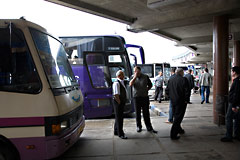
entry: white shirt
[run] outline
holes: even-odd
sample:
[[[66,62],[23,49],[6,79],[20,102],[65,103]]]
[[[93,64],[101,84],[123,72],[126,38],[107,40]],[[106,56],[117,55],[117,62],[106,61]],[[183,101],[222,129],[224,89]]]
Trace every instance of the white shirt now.
[[[210,74],[206,72],[202,74],[199,81],[200,86],[211,86],[212,82],[212,78],[211,74]]]
[[[113,88],[112,86],[113,90],[113,95],[118,95],[116,94],[120,95],[120,84],[118,83],[119,80],[120,82],[124,87],[126,91],[126,89],[124,84],[124,80],[122,80],[118,78],[117,79],[113,84]],[[118,80],[118,81],[117,81],[117,80]]]

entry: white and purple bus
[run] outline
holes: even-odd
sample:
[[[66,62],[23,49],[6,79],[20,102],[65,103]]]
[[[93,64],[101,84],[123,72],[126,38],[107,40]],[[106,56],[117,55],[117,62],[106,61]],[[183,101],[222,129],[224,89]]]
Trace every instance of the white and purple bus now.
[[[60,41],[52,36],[43,28],[35,24],[22,19],[1,19],[0,22],[0,160],[34,160],[49,159],[57,157],[63,153],[75,143],[83,131],[85,124],[85,120],[83,114],[83,97],[81,91],[72,71],[71,67],[68,61],[65,50]]]
[[[126,113],[131,113],[135,110],[131,102],[132,93],[131,88],[129,85],[129,79],[132,74],[132,69],[127,51],[126,51],[124,38],[120,36],[76,36],[72,37],[59,37],[63,43],[68,54],[69,60],[72,67],[74,73],[80,85],[84,98],[84,114],[86,118],[107,117],[113,115],[112,94],[112,84],[116,79],[116,72],[121,69],[125,74],[125,85],[128,92],[127,97],[127,101],[124,112]]]

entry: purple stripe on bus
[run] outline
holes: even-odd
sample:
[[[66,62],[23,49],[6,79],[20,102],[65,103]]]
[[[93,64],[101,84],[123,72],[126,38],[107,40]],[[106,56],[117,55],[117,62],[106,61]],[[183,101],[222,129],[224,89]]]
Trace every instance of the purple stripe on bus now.
[[[44,117],[23,117],[21,118],[0,118],[0,127],[4,127],[19,126],[31,126],[40,125],[44,125]]]
[[[16,147],[20,154],[21,159],[26,160],[35,160],[50,159],[55,158],[61,155],[62,154],[74,144],[78,140],[80,135],[81,135],[85,125],[85,118],[83,117],[82,119],[77,122],[74,126],[65,133],[58,136],[44,137],[31,137],[19,138],[11,138],[10,140],[14,145]],[[28,149],[29,144],[33,148]]]

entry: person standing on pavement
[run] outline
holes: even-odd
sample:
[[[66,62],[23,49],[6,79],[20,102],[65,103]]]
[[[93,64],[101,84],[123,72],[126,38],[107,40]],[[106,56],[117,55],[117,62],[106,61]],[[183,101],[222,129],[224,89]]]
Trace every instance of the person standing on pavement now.
[[[163,92],[163,83],[164,81],[163,74],[161,71],[157,73],[159,74],[154,78],[155,88],[155,99],[154,97],[155,101],[157,101],[158,99],[159,103],[161,103],[161,99]]]
[[[210,73],[208,73],[208,68],[205,68],[204,72],[201,76],[199,82],[200,87],[201,85],[201,97],[202,99],[201,104],[203,104],[205,100],[206,100],[206,103],[209,103],[210,85],[211,87],[212,77]],[[205,98],[205,89],[206,91],[206,99]]]
[[[188,104],[192,104],[190,101],[191,91],[194,87],[194,78],[192,74],[192,70],[190,69],[189,68],[188,72],[189,73],[184,76],[187,78],[189,86],[189,93],[190,93],[188,98],[188,102],[187,100]]]
[[[238,66],[236,66],[232,68],[232,72],[231,72],[233,79],[234,79],[229,92],[228,99],[228,107],[226,117],[226,133],[225,137],[221,138],[221,141],[224,142],[232,142],[232,140],[233,138],[239,140],[240,142],[240,109],[239,111],[240,103],[240,67]],[[233,119],[234,121],[234,138],[233,135]]]
[[[165,122],[168,123],[173,123],[173,117],[172,106],[171,99],[169,102],[169,114],[167,122],[166,120]],[[168,81],[169,84],[169,80],[175,76],[176,76],[175,72],[176,70],[177,69],[173,68],[171,70],[171,75]],[[168,90],[165,91],[168,92]]]
[[[170,132],[170,136],[172,140],[176,140],[180,138],[181,137],[177,135],[179,134],[183,134],[186,132],[182,129],[181,124],[182,121],[186,110],[188,97],[189,87],[187,79],[184,76],[183,78],[184,72],[182,68],[178,68],[176,72],[176,76],[170,79],[167,87],[168,87],[169,96],[172,104],[173,114],[173,124]]]
[[[113,102],[115,117],[114,131],[114,135],[118,135],[121,139],[127,139],[123,131],[123,114],[126,101],[127,98],[126,97],[127,94],[126,89],[124,83],[124,72],[120,70],[116,73],[117,80],[113,84]]]
[[[131,77],[130,86],[133,87],[133,101],[135,108],[136,116],[137,132],[141,132],[142,131],[141,116],[141,111],[142,109],[144,121],[147,129],[150,132],[156,133],[158,132],[153,129],[150,119],[149,106],[150,104],[148,95],[148,91],[152,88],[152,84],[148,76],[144,74],[141,72],[141,68],[138,66],[137,65],[134,69],[134,75]]]

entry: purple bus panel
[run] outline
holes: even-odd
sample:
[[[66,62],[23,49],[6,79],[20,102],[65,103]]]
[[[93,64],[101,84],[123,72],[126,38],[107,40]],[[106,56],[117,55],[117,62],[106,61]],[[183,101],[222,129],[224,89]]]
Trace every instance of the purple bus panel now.
[[[111,99],[112,101],[112,90],[111,88],[107,88],[105,87],[101,89],[100,87],[98,88],[93,86],[105,86],[105,81],[103,80],[104,76],[104,72],[96,72],[100,70],[97,70],[91,73],[97,75],[92,77],[99,77],[97,78],[92,78],[92,80],[91,80],[89,76],[89,72],[87,71],[87,67],[82,65],[72,65],[72,69],[74,73],[75,74],[79,84],[84,97],[84,114],[86,118],[103,117],[107,116],[111,116],[113,112],[112,104]],[[94,70],[95,69],[93,68],[97,66],[92,66],[91,65],[90,70]],[[94,83],[90,81],[96,81]]]
[[[76,78],[77,79],[84,97],[84,113],[87,118],[93,118],[110,116],[113,114],[112,97],[112,83],[116,78],[116,72],[119,70],[123,70],[125,74],[125,79],[127,91],[128,92],[126,105],[124,109],[124,113],[127,114],[133,112],[134,108],[131,102],[132,98],[132,91],[129,85],[129,79],[132,74],[132,70],[130,62],[127,51],[124,45],[125,41],[123,37],[114,35],[116,36],[84,36],[64,37],[60,37],[64,45],[68,55],[69,60]]]
[[[79,138],[82,133],[83,129],[85,125],[85,119],[81,117],[75,125],[73,125],[71,129],[66,132],[62,134],[57,136],[43,137],[34,137],[28,138],[30,137],[22,138],[10,138],[10,140],[15,146],[19,152],[22,160],[32,160],[32,159],[36,160],[49,159],[58,157],[71,147]],[[27,148],[28,145],[29,147],[29,143],[33,147],[31,148]]]

